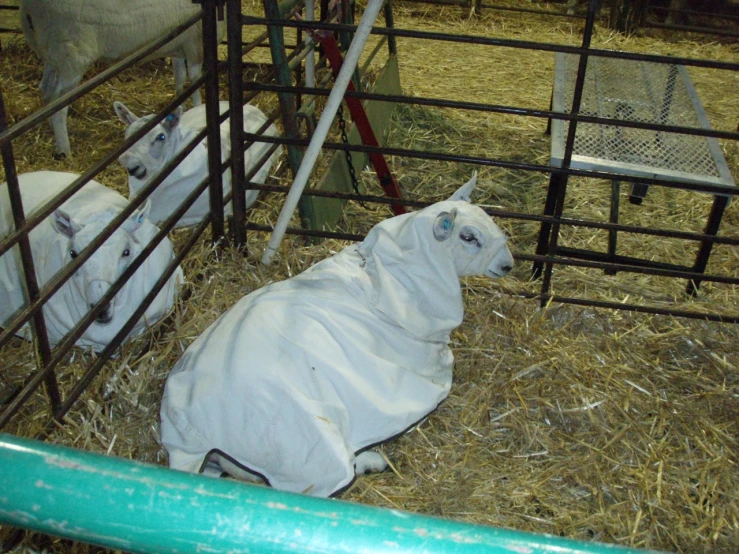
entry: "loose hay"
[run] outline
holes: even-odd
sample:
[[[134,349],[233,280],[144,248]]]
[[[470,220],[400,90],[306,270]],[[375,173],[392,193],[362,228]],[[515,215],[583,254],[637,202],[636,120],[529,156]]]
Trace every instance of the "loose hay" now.
[[[466,318],[452,338],[456,358],[455,381],[449,398],[412,432],[381,447],[393,470],[357,480],[343,499],[503,527],[682,552],[735,552],[739,547],[739,423],[739,338],[737,326],[558,305],[543,309],[510,293],[538,290],[528,281],[528,264],[519,263],[512,278],[494,282],[475,278],[464,281]],[[346,245],[339,240],[308,247],[300,237],[286,237],[274,268],[257,265],[268,237],[253,233],[245,256],[201,241],[184,262],[188,296],[154,332],[122,347],[50,437],[51,442],[166,465],[166,453],[159,444],[159,404],[167,372],[194,338],[241,296],[259,287],[294,275]],[[547,109],[551,90],[553,54],[398,39],[402,85],[409,94]],[[112,112],[113,99],[133,99],[132,108],[141,112],[157,110],[173,96],[169,64],[153,61],[135,68],[74,105],[69,127],[75,158],[52,163],[53,138],[44,124],[14,143],[20,171],[48,168],[82,171],[118,142],[123,133]],[[388,145],[545,164],[550,153],[544,120],[399,105],[395,112]],[[683,282],[631,274],[609,277],[596,270],[557,268],[553,284],[555,292],[593,298],[736,313],[739,305],[736,287],[703,283],[701,297],[687,301],[682,294]],[[491,11],[475,19],[460,8],[439,8],[415,4],[395,9],[396,27],[474,34],[578,45],[582,23]],[[645,206],[623,205],[622,222],[646,227],[658,218],[661,228],[701,230],[711,197],[651,187]],[[475,201],[487,207],[537,214],[541,212],[548,176],[504,169],[482,169]],[[18,121],[41,106],[36,89],[42,71],[20,38],[2,37],[0,81],[10,117]],[[626,38],[599,27],[593,42],[598,47],[736,61],[736,45],[709,42],[697,36],[650,31]],[[446,197],[471,174],[472,166],[395,157],[390,164],[407,196],[430,201]],[[713,70],[689,69],[715,129],[735,129],[739,75]],[[607,221],[609,183],[573,179],[564,216]],[[30,345],[17,339],[3,349],[3,389],[22,383],[38,363]],[[33,437],[49,420],[43,393],[36,393],[5,431]],[[624,235],[619,248],[665,259],[683,256],[684,242]],[[391,213],[389,207],[347,204],[341,230],[362,234]],[[95,356],[77,348],[59,371],[60,388],[66,395]],[[513,238],[514,252],[532,253],[538,231],[536,223],[502,219]],[[91,552],[92,547],[30,533],[19,550]],[[250,216],[255,223],[273,224],[283,197],[262,194]],[[717,246],[708,271],[737,276],[737,249]],[[605,233],[563,229],[563,243],[604,247]],[[115,164],[98,179],[126,193],[125,171]],[[722,234],[737,236],[739,214],[734,201],[723,218]],[[738,144],[721,141],[734,176],[739,168]],[[368,191],[381,193],[373,173],[359,175]],[[259,49],[248,61],[263,63],[269,54]],[[182,245],[188,231],[176,231],[174,244]],[[259,3],[243,2],[252,13],[259,13]],[[259,96],[260,107],[270,107],[270,99]]]

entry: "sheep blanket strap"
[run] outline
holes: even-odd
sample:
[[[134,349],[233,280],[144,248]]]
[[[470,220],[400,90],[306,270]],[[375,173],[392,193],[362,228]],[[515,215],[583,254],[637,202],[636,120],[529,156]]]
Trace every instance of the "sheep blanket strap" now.
[[[170,467],[197,472],[211,451],[264,478],[275,488],[326,497],[346,487],[355,477],[355,454],[400,434],[430,413],[449,393],[452,377],[453,355],[449,347],[450,332],[463,321],[463,306],[459,275],[476,274],[505,275],[513,264],[504,234],[480,208],[458,200],[439,202],[421,211],[391,218],[375,226],[362,243],[350,246],[291,279],[264,287],[241,299],[190,346],[168,376],[161,410],[163,443],[170,453]],[[474,232],[476,244],[460,244],[458,235]]]

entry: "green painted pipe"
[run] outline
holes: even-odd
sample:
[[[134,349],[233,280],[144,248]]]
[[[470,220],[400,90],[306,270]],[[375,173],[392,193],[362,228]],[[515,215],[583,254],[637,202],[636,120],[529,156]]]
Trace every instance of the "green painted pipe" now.
[[[188,552],[317,553],[389,553],[524,554],[625,553],[638,551],[609,545],[576,541],[467,524],[330,499],[321,499],[276,491],[270,488],[174,471],[166,468],[53,445],[0,433],[0,522],[108,547],[143,553]]]

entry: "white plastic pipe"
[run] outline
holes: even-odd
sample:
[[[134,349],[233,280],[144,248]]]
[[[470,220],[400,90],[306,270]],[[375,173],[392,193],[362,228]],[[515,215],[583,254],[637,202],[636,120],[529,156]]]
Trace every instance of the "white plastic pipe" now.
[[[269,265],[277,250],[304,189],[336,113],[339,107],[375,21],[385,0],[369,0],[368,4],[363,15],[331,92],[328,98],[326,106],[320,118],[284,204],[267,247],[261,260],[262,264]]]
[[[314,51],[311,50],[306,59],[305,74],[306,82],[306,86],[311,88],[315,87],[315,58]],[[305,0],[305,21],[314,21],[314,0]],[[306,34],[305,43],[310,46],[315,42],[313,41],[309,34]]]

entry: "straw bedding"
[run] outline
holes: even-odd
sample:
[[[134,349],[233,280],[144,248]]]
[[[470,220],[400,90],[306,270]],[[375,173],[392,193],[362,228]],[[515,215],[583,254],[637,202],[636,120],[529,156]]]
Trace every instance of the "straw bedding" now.
[[[737,326],[554,304],[541,311],[535,302],[515,296],[516,292],[538,290],[528,279],[529,264],[520,262],[509,279],[494,282],[475,278],[464,281],[466,319],[452,337],[456,357],[455,385],[440,409],[406,435],[382,447],[392,471],[359,479],[343,499],[473,522],[583,539],[683,552],[735,552],[739,547],[739,372],[739,336]],[[246,254],[219,250],[203,239],[183,263],[188,293],[167,321],[120,350],[49,438],[54,443],[165,465],[166,453],[158,443],[158,410],[166,374],[187,345],[218,316],[246,292],[297,273],[344,247],[334,239],[310,247],[300,238],[286,238],[273,268],[257,265],[268,236],[251,234]],[[551,90],[553,54],[399,39],[401,83],[407,94],[547,109]],[[52,162],[53,136],[44,124],[13,144],[20,172],[38,169],[82,171],[122,138],[123,128],[115,119],[111,101],[121,99],[140,113],[156,110],[172,97],[172,78],[169,65],[159,60],[131,70],[74,104],[70,128],[74,159]],[[544,134],[545,120],[404,106],[395,109],[389,145],[538,163],[548,162],[549,138]],[[684,299],[682,281],[629,274],[609,276],[594,270],[559,267],[553,276],[554,293],[735,314],[739,309],[737,287],[704,283],[697,299]],[[477,19],[462,9],[410,4],[395,9],[397,27],[494,36],[578,45],[582,22],[490,11]],[[647,31],[625,38],[599,25],[593,42],[598,47],[736,61],[736,43],[690,35]],[[699,231],[704,223],[710,196],[653,188],[640,208],[623,202],[622,222]],[[5,37],[0,62],[0,81],[10,119],[20,120],[38,108],[39,64],[20,37]],[[548,176],[501,169],[482,169],[475,200],[484,206],[540,214]],[[393,157],[390,164],[407,196],[427,200],[443,199],[470,176],[472,166]],[[715,129],[736,129],[738,75],[714,70],[689,70]],[[574,180],[564,215],[606,221],[610,191],[606,181]],[[3,349],[2,393],[21,383],[38,363],[29,345],[15,339]],[[625,236],[619,246],[626,252],[672,261],[693,249],[678,241]],[[5,430],[33,437],[49,420],[41,390]],[[388,207],[349,204],[340,228],[361,234],[390,213]],[[511,234],[514,253],[533,253],[538,226],[528,221],[499,220]],[[87,552],[94,548],[30,533],[18,551]],[[70,390],[95,355],[77,348],[58,373],[63,394]],[[275,223],[283,197],[263,194],[249,217],[256,223]],[[737,276],[736,248],[717,246],[708,271]],[[605,233],[564,229],[564,244],[604,248]],[[114,164],[97,179],[125,193],[125,171]],[[734,201],[723,219],[722,234],[738,237],[739,215]],[[736,178],[739,167],[738,144],[722,140],[722,147]],[[369,192],[381,193],[371,172],[359,175]],[[267,52],[260,50],[247,61],[266,62]],[[267,110],[274,101],[261,95],[256,103]],[[182,244],[188,231],[176,231],[174,244]],[[245,8],[257,14],[260,5],[245,1]]]

